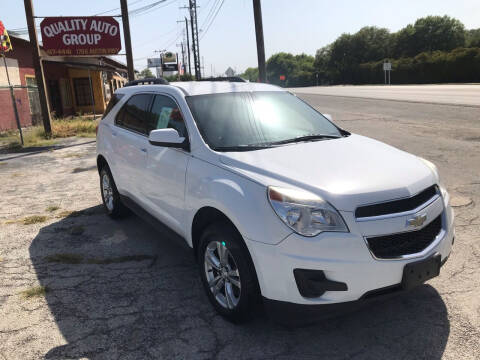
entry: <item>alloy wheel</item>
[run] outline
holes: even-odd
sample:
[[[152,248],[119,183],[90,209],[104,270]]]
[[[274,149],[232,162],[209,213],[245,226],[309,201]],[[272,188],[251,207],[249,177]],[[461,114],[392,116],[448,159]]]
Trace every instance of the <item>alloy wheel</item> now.
[[[238,268],[232,254],[228,249],[225,242],[215,241],[211,241],[205,249],[204,262],[205,273],[209,288],[217,302],[224,308],[232,310],[237,306],[240,300],[241,290],[241,281]]]
[[[109,211],[113,211],[114,207],[114,203],[113,190],[108,174],[104,173],[102,177],[102,190],[103,196],[105,203],[106,206]]]

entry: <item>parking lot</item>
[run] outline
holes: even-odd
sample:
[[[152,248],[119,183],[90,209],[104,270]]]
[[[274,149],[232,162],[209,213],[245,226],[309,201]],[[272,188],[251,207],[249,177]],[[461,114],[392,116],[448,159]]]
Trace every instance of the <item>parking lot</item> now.
[[[95,164],[95,142],[78,139],[58,150],[35,153],[0,154],[0,359],[79,359],[322,359],[396,359],[415,358],[478,359],[480,355],[480,198],[480,107],[430,104],[336,96],[298,94],[324,113],[331,113],[337,124],[349,131],[372,137],[431,160],[438,166],[456,212],[456,237],[453,253],[438,277],[411,292],[353,313],[300,328],[289,328],[276,324],[260,314],[253,322],[242,325],[231,325],[215,313],[204,294],[191,253],[134,216],[120,221],[112,221],[103,213]]]

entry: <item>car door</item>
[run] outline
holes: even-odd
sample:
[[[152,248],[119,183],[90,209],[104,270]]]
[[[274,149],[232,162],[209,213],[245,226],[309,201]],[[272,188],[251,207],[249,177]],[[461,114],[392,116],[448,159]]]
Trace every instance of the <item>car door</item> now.
[[[116,176],[115,180],[118,188],[121,194],[128,196],[137,202],[141,202],[141,192],[140,190],[146,167],[147,150],[148,140],[146,127],[152,95],[150,94],[137,94],[130,97],[118,113],[115,119],[115,125],[112,133],[114,140],[114,153],[116,168]]]
[[[190,153],[182,149],[158,146],[148,144],[147,159],[147,168],[145,182],[145,186],[143,187],[144,195],[149,207],[156,217],[179,234],[183,235],[184,229],[183,223],[184,213],[184,199],[185,181],[187,165],[190,157]],[[188,135],[184,119],[177,103],[172,96],[162,94],[156,94],[152,102],[151,111],[151,115],[147,124],[147,132],[155,129],[172,128],[177,130],[181,136],[188,139]]]

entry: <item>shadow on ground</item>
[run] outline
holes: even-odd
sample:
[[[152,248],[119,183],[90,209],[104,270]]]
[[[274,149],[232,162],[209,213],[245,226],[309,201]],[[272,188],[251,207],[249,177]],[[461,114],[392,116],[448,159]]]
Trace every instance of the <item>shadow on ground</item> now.
[[[247,325],[232,325],[215,314],[203,292],[191,252],[176,244],[135,216],[119,221],[110,220],[99,206],[80,211],[41,229],[30,248],[30,256],[41,284],[47,287],[46,299],[60,331],[66,341],[66,345],[53,348],[44,356],[49,359],[81,358],[164,359],[242,359],[395,358],[441,358],[450,330],[446,307],[436,290],[428,285],[385,302],[378,303],[355,313],[324,321],[309,327],[290,329],[274,324],[262,315]]]

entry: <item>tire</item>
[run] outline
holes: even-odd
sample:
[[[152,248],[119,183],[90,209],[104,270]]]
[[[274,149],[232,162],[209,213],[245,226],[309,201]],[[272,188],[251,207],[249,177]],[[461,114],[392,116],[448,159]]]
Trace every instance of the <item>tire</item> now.
[[[259,298],[259,289],[255,271],[251,258],[241,236],[232,225],[224,223],[214,223],[206,228],[202,233],[197,252],[198,266],[203,285],[210,301],[218,313],[231,322],[238,323],[250,320],[255,311]]]
[[[108,215],[112,218],[116,219],[122,217],[128,213],[127,209],[121,201],[119,193],[110,170],[107,166],[103,166],[100,172],[100,190],[104,207]]]

